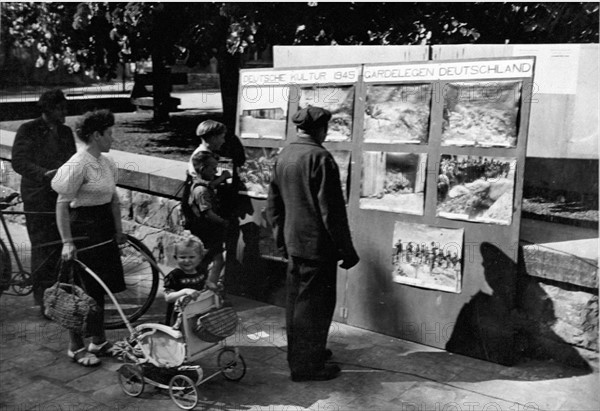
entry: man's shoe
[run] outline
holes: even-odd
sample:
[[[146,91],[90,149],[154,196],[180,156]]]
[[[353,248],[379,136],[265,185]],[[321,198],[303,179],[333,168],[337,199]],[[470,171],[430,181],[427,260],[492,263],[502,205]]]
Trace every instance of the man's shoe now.
[[[292,373],[291,376],[292,381],[296,382],[311,381],[323,381],[330,380],[336,378],[339,374],[341,370],[338,365],[332,364],[327,364],[320,370],[312,373],[302,374],[296,373]]]

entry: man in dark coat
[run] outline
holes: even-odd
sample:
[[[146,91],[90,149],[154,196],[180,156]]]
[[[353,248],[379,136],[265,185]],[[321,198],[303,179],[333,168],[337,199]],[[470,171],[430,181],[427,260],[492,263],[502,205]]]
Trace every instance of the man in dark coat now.
[[[22,176],[21,185],[21,194],[25,212],[46,212],[50,214],[26,214],[26,225],[31,244],[31,267],[33,283],[34,302],[43,308],[43,291],[56,281],[56,265],[61,255],[62,243],[56,225],[56,218],[54,214],[56,207],[57,193],[52,190],[50,183],[56,172],[76,151],[75,141],[71,129],[64,125],[67,100],[60,89],[43,92],[38,102],[42,114],[40,118],[22,124],[17,131],[12,151],[12,168]]]
[[[327,133],[327,125],[332,113],[321,108],[310,106],[297,112],[292,118],[298,129],[298,139],[282,150],[274,166],[267,207],[267,217],[273,227],[277,246],[281,248],[288,257],[286,322],[288,345],[288,359],[292,381],[328,380],[336,377],[340,371],[339,366],[325,362],[333,355],[326,347],[327,335],[332,319],[336,301],[337,262],[342,260],[341,268],[349,269],[358,263],[359,258],[353,246],[342,192],[338,167],[333,157],[322,145]]]

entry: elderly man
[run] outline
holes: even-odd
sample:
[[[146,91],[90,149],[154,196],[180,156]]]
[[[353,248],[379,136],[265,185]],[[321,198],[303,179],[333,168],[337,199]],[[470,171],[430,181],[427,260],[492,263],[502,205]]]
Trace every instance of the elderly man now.
[[[345,202],[342,192],[338,167],[333,157],[322,145],[326,135],[331,113],[324,109],[310,106],[297,112],[292,118],[298,129],[298,139],[282,150],[274,167],[272,181],[270,185],[267,209],[267,217],[273,227],[277,246],[283,249],[288,257],[286,322],[288,345],[288,359],[292,381],[329,380],[335,378],[340,372],[339,366],[325,362],[333,355],[326,347],[327,335],[332,320],[336,299],[337,262],[342,260],[341,268],[349,269],[358,263],[359,258],[353,246],[347,218]]]
[[[33,276],[33,292],[35,303],[43,310],[43,291],[56,281],[56,266],[61,254],[62,244],[56,225],[56,219],[53,214],[56,208],[57,193],[52,190],[50,183],[56,172],[76,151],[75,141],[71,129],[64,125],[67,101],[61,90],[55,89],[43,93],[38,101],[38,105],[42,113],[40,118],[22,124],[17,131],[12,151],[12,165],[14,170],[22,176],[21,185],[21,194],[25,211],[35,213],[26,215],[26,224],[31,246],[31,264]],[[39,212],[48,212],[52,214],[36,214]]]

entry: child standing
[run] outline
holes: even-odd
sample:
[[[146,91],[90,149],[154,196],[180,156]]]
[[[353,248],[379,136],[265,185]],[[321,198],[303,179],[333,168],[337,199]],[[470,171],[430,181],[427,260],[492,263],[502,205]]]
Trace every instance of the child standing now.
[[[166,324],[171,325],[173,321],[173,315],[175,302],[182,296],[193,295],[201,291],[206,288],[212,289],[216,289],[215,285],[207,280],[207,274],[200,264],[205,252],[202,242],[197,237],[184,232],[187,236],[175,245],[175,257],[178,267],[174,269],[165,277],[164,286],[165,299],[167,303]]]
[[[191,232],[200,238],[207,250],[201,264],[206,270],[212,262],[208,279],[212,282],[218,284],[222,282],[221,274],[224,264],[224,245],[227,228],[229,224],[228,220],[219,215],[219,202],[216,194],[215,187],[225,176],[216,177],[218,162],[213,154],[203,151],[199,151],[191,158],[196,174],[190,198],[190,206],[195,216],[191,226]]]

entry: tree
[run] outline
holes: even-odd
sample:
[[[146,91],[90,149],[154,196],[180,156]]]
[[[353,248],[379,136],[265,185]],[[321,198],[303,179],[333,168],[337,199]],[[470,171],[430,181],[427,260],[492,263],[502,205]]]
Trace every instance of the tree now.
[[[371,45],[480,43],[484,44],[598,42],[598,3],[297,3],[210,3],[134,2],[125,3],[2,3],[2,42],[5,48],[36,46],[39,53],[38,63],[52,69],[62,63],[74,71],[86,70],[89,74],[105,79],[113,78],[117,63],[152,58],[156,104],[155,118],[162,121],[168,114],[163,103],[169,94],[168,67],[179,57],[185,57],[189,65],[205,64],[215,55],[219,61],[225,123],[231,127],[235,122],[235,107],[237,100],[238,73],[245,54],[263,51],[269,45]]]

